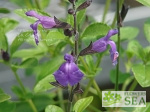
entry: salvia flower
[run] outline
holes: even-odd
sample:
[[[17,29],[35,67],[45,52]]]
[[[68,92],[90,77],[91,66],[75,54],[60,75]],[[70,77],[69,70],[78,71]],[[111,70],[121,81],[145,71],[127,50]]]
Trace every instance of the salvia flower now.
[[[37,33],[38,24],[40,24],[44,27],[42,28],[49,29],[53,28],[56,24],[54,20],[55,19],[47,16],[42,16],[36,13],[35,11],[31,10],[25,13],[27,14],[25,15],[29,16],[34,17],[38,19],[35,23],[30,25],[30,26],[33,30],[36,44],[38,45],[39,41]]]
[[[64,62],[54,74],[53,74],[57,82],[58,81],[61,85],[65,86],[69,85],[68,84],[72,86],[78,83],[79,83],[79,82],[83,77],[84,76],[82,72],[80,71],[78,67],[74,62],[74,58],[73,56],[69,54],[65,54],[64,59],[65,60],[67,61],[65,62]]]
[[[110,47],[109,53],[110,51],[110,55],[112,62],[112,64],[115,65],[117,64],[117,58],[119,55],[118,51],[117,53],[116,45],[114,41],[110,40],[110,37],[118,33],[118,30],[117,29],[114,29],[110,30],[107,34],[107,35],[92,43],[86,48],[80,52],[80,56],[86,55],[88,54],[99,53],[105,51],[107,49],[107,45],[110,45],[111,49]]]

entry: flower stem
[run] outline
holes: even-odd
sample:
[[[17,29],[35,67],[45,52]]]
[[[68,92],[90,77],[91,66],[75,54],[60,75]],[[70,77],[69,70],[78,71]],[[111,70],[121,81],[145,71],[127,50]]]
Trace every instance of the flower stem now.
[[[24,93],[25,95],[26,93],[26,92],[25,88],[23,84],[16,71],[17,70],[14,70],[12,69],[13,72],[15,77],[16,77],[16,79],[22,89]],[[33,99],[28,99],[27,101],[32,109],[33,111],[34,112],[38,112],[32,100]]]
[[[69,100],[67,111],[67,112],[71,112],[72,110],[72,105],[74,93],[73,92],[74,86],[72,86],[71,89],[68,100]]]
[[[63,101],[63,96],[62,89],[59,88],[58,92],[59,102],[60,100],[60,105],[63,110],[65,109]]]
[[[134,80],[128,91],[133,91],[134,90],[138,83],[136,79],[134,79]]]
[[[102,18],[102,22],[105,22],[106,16],[107,13],[110,6],[111,0],[107,0],[106,3],[104,10],[103,17]]]
[[[102,102],[102,93],[100,89],[95,80],[93,80],[93,85],[97,92],[98,96]]]
[[[120,19],[119,8],[120,0],[117,0],[117,22],[118,36],[118,45],[117,48],[119,54],[120,52]],[[119,59],[120,55],[118,58],[118,63],[116,69],[116,78],[115,91],[119,90],[118,89],[118,84],[119,72],[120,58]]]

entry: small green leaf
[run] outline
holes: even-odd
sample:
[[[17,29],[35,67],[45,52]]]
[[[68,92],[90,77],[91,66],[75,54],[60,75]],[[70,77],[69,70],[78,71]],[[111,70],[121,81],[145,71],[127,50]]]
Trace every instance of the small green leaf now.
[[[135,0],[142,4],[146,6],[150,7],[150,1],[148,0]]]
[[[49,16],[49,14],[37,9],[16,9],[15,12],[17,14],[28,21],[33,23],[34,22],[38,19],[33,18],[35,17],[30,17],[25,14],[27,12],[30,10],[34,10],[35,11],[41,15],[45,16]]]
[[[0,103],[0,112],[14,112],[15,107],[16,107],[15,103],[7,101]]]
[[[10,13],[10,10],[6,8],[0,8],[0,13],[6,13],[4,14]]]
[[[146,107],[140,107],[136,108],[136,106],[132,112],[149,112],[150,110],[150,103],[148,103],[150,102],[146,103]]]
[[[94,23],[90,25],[84,30],[84,31],[81,37],[82,38],[86,39],[90,38],[92,42],[92,39],[97,37],[98,36],[102,36],[106,35],[111,28],[107,25],[103,23]]]
[[[123,73],[119,71],[119,73],[118,84],[120,84],[124,83],[126,79],[130,77],[130,74],[128,73]],[[116,70],[111,70],[110,73],[110,78],[111,82],[115,84],[116,82]]]
[[[139,84],[143,87],[149,87],[150,85],[150,77],[149,79],[150,75],[150,65],[147,65],[137,64],[132,67],[132,71],[135,77]]]
[[[32,33],[31,31],[26,31],[28,32],[22,32],[15,38],[10,47],[11,56],[24,42],[25,42],[27,38],[31,37]]]
[[[48,105],[45,110],[45,112],[64,112],[60,107],[53,105]]]
[[[9,50],[8,49],[8,45],[7,38],[3,30],[0,28],[0,49],[4,50],[5,51]]]
[[[136,37],[137,37],[137,36],[139,33],[139,29],[135,27],[121,27],[120,31],[121,35],[121,41],[133,39]],[[115,35],[110,38],[116,42],[117,42],[117,35]]]
[[[61,41],[65,41],[65,37],[64,34],[63,34],[57,30],[55,28],[54,30],[50,30],[50,31],[46,37],[46,42],[48,46],[55,44]]]
[[[6,94],[1,90],[0,93],[0,103],[8,100],[12,97]]]
[[[53,75],[51,74],[47,76],[41,80],[37,83],[34,89],[34,92],[38,93],[36,92],[41,92],[46,91],[54,87],[54,86],[50,84],[50,82],[54,82],[55,80]]]
[[[5,33],[8,32],[14,28],[18,25],[18,22],[12,19],[8,18],[1,18],[0,21],[0,28],[4,30]]]
[[[150,43],[150,29],[149,31],[150,27],[150,18],[146,20],[144,24],[144,33],[146,37],[146,38]]]
[[[89,97],[83,98],[77,101],[74,106],[73,109],[75,112],[83,112],[83,109],[84,111],[86,107],[92,102],[93,98],[93,96],[91,96]]]

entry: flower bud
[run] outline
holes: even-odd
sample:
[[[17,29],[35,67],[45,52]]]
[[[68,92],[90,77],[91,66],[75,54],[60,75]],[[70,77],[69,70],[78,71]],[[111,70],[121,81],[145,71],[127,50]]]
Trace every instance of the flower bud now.
[[[1,50],[2,59],[5,61],[9,61],[10,58],[8,52],[3,50]]]
[[[76,0],[69,0],[70,3],[76,2]]]
[[[69,9],[68,12],[69,14],[73,15],[74,14],[74,10],[73,9]]]

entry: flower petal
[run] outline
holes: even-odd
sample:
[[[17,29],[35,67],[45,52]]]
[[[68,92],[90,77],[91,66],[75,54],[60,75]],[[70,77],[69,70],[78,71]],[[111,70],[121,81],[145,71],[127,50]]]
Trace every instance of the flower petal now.
[[[36,13],[35,11],[31,10],[25,13],[27,14],[25,15],[29,16],[34,17],[38,19],[41,17],[41,16]]]
[[[73,56],[69,54],[65,54],[64,59],[68,62],[74,62],[74,57]]]
[[[39,20],[37,21],[33,24],[30,25],[30,26],[33,30],[35,41],[38,46],[39,40],[38,41],[37,29],[39,23],[40,25],[40,21]]]
[[[113,30],[109,30],[109,31],[105,37],[103,38],[107,41],[108,41],[110,37],[118,33],[118,30],[116,29],[111,29]]]
[[[40,20],[43,27],[43,28],[48,29],[53,28],[56,24],[54,20],[55,19],[50,17],[44,16],[42,16],[38,19]]]

